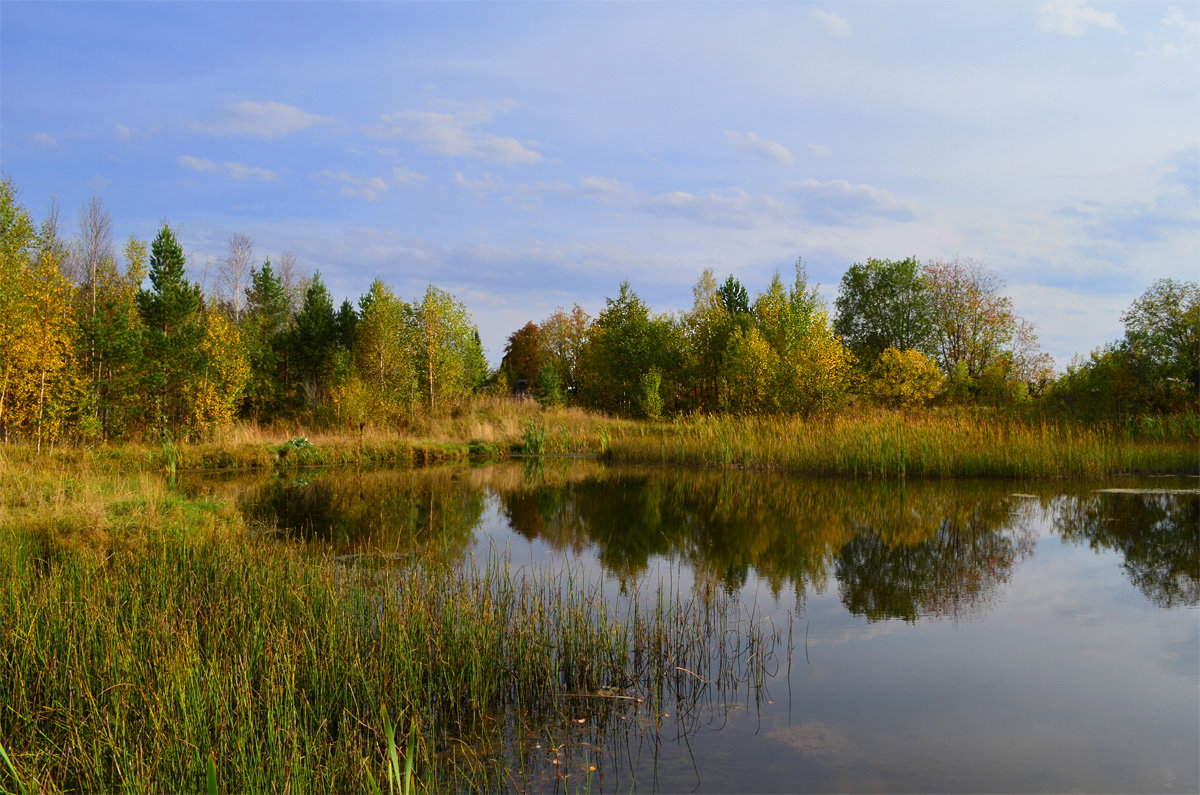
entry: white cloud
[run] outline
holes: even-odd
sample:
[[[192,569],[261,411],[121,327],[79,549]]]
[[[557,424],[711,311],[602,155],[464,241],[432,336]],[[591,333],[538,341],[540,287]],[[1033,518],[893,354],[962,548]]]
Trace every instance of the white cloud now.
[[[351,174],[344,170],[335,171],[329,170],[323,170],[319,176],[324,179],[339,184],[341,195],[347,198],[353,198],[368,201],[377,201],[389,187],[387,181],[382,177],[363,177]]]
[[[52,136],[43,132],[38,132],[29,136],[29,140],[37,146],[46,147],[54,147],[58,145],[57,140]]]
[[[1167,14],[1162,20],[1162,24],[1171,28],[1176,28],[1191,36],[1200,36],[1200,23],[1187,18],[1184,13],[1180,8],[1172,6],[1168,10]]]
[[[421,184],[427,181],[427,177],[423,174],[410,169],[404,166],[398,166],[393,168],[392,173],[393,180],[399,185]]]
[[[472,179],[459,172],[455,172],[453,179],[456,185],[460,186],[477,195],[493,193],[498,193],[505,189],[505,185],[501,181],[489,174],[485,174],[479,179]]]
[[[747,192],[738,187],[724,194],[715,192],[702,196],[682,191],[677,191],[651,198],[647,203],[647,207],[653,214],[678,216],[709,226],[749,229],[754,227],[764,207],[754,207],[755,203]]]
[[[615,179],[592,175],[581,178],[578,194],[600,201],[615,201],[633,192],[631,187]]]
[[[309,113],[297,107],[277,102],[260,103],[249,101],[244,101],[231,104],[221,109],[210,120],[189,122],[188,126],[195,131],[212,135],[245,135],[269,138],[274,138],[320,124],[331,122],[330,118]]]
[[[217,171],[218,165],[215,161],[203,158],[199,158],[189,155],[179,156],[177,163],[182,167],[199,172],[205,173],[209,173]]]
[[[907,204],[898,199],[888,190],[864,184],[853,184],[846,180],[817,181],[811,178],[788,186],[788,192],[796,198],[804,209],[805,216],[812,221],[831,224],[852,223],[869,219],[883,219],[905,222],[913,220],[915,216],[913,209]]]
[[[814,157],[825,158],[833,156],[833,151],[830,146],[823,144],[809,144],[808,147]]]
[[[130,127],[121,123],[116,123],[114,126],[114,136],[119,140],[129,140],[132,136],[132,131]]]
[[[1039,10],[1037,25],[1039,31],[1078,37],[1083,35],[1089,27],[1099,27],[1119,31],[1123,30],[1114,13],[1100,11],[1089,6],[1086,0],[1053,0],[1042,4]]]
[[[487,109],[454,113],[443,113],[431,111],[407,111],[383,115],[380,124],[367,130],[371,134],[387,138],[398,138],[420,144],[426,150],[453,157],[473,157],[486,161],[510,166],[539,162],[543,157],[533,148],[537,143],[519,141],[514,138],[498,136],[469,129],[493,119],[493,114]]]
[[[821,9],[814,9],[811,13],[812,17],[823,23],[828,33],[838,37],[849,37],[852,32],[851,26],[847,20],[835,12]]]
[[[177,162],[181,167],[201,173],[222,174],[236,180],[279,181],[279,177],[274,171],[233,161],[218,162],[210,159],[185,155],[178,158]]]
[[[734,146],[785,166],[792,166],[796,160],[795,155],[780,143],[763,138],[752,132],[744,132],[726,131],[725,135],[729,143]]]

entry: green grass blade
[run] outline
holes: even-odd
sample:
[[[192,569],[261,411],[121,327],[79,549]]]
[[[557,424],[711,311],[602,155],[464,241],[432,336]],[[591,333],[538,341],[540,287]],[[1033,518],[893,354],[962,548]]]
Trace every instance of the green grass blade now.
[[[394,729],[385,706],[382,711],[385,731],[388,747],[388,751],[390,759],[388,770],[389,793],[395,793],[399,788],[399,765],[395,742],[395,736]]]
[[[414,723],[410,730],[410,733],[406,756],[404,772],[404,786],[403,791],[404,795],[409,795],[413,792],[412,783],[413,766],[416,747],[416,727]]]
[[[215,759],[210,751],[206,765],[207,791],[208,795],[217,795],[218,791],[216,770],[215,765]]]
[[[16,781],[17,791],[20,795],[26,795],[27,791],[22,782],[17,772],[13,763],[7,753],[2,742],[0,744],[0,755],[3,759],[14,780]]]

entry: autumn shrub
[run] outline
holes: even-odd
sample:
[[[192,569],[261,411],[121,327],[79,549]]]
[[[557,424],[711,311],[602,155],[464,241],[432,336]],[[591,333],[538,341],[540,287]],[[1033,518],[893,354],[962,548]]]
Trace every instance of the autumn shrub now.
[[[937,395],[944,381],[936,363],[929,357],[916,350],[910,349],[902,351],[887,347],[880,355],[871,375],[871,388],[874,395],[883,405],[893,408],[912,408],[924,405]]]

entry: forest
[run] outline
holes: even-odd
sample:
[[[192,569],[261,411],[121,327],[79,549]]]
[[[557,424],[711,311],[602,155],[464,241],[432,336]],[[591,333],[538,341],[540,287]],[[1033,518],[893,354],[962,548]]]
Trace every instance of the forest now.
[[[831,315],[798,260],[787,280],[779,273],[753,299],[741,281],[705,270],[696,282],[690,311],[656,314],[625,281],[594,319],[576,304],[510,334],[499,369],[489,371],[475,323],[461,300],[431,284],[422,295],[407,301],[377,278],[357,301],[335,304],[319,273],[301,275],[293,254],[255,262],[251,238],[235,232],[205,291],[196,280],[175,233],[165,222],[150,243],[130,237],[118,255],[110,216],[99,198],[81,208],[76,236],[64,240],[56,211],[38,224],[20,203],[14,183],[0,182],[0,439],[35,444],[214,439],[236,422],[362,431],[365,426],[403,430],[418,418],[458,407],[481,393],[530,397],[550,406],[569,404],[624,417],[654,420],[712,414],[805,416],[882,409],[909,412],[929,406],[974,406],[1059,419],[1123,424],[1166,415],[1195,417],[1200,389],[1200,287],[1193,281],[1158,279],[1123,313],[1124,336],[1080,357],[1058,375],[1030,324],[1017,314],[999,276],[978,262],[869,259],[846,270]]]

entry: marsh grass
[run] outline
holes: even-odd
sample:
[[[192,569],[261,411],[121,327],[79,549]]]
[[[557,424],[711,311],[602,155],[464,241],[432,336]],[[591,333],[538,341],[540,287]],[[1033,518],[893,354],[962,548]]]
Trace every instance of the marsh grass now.
[[[379,463],[414,466],[460,461],[497,460],[527,448],[530,428],[541,429],[541,453],[603,453],[611,439],[642,431],[639,423],[577,408],[543,406],[534,401],[481,395],[433,414],[419,416],[406,424],[355,429],[276,422],[268,424],[240,423],[221,430],[214,438],[201,442],[134,443],[87,446],[60,445],[42,453],[30,444],[0,444],[0,459],[31,466],[79,465],[106,472],[151,470],[169,473],[185,470],[287,468],[358,463]],[[301,438],[309,444],[294,444]]]
[[[986,412],[954,412],[913,415],[883,412],[874,414],[806,419],[790,417],[691,417],[647,427],[645,434],[627,434],[609,444],[607,456],[617,461],[786,470],[800,473],[862,477],[940,477],[963,476],[1038,477],[1099,477],[1125,473],[1200,473],[1200,450],[1194,421],[1147,421],[1147,433],[1131,426],[1089,425],[1043,420],[1037,421]]]
[[[727,598],[713,592],[685,596],[662,588],[641,602],[612,603],[577,570],[526,573],[494,555],[477,567],[415,562],[401,567],[340,565],[330,555],[249,535],[239,514],[214,497],[187,497],[167,487],[160,473],[105,474],[74,466],[38,471],[0,461],[0,649],[0,679],[8,687],[0,714],[0,740],[6,751],[0,789],[36,791],[199,790],[380,791],[436,791],[497,790],[530,777],[535,758],[511,751],[530,730],[555,733],[581,710],[601,724],[618,704],[700,704],[712,690],[760,686],[779,636],[744,618]]]
[[[41,455],[29,445],[0,446],[0,458],[29,465],[76,464],[107,472],[280,468],[365,463],[413,466],[447,462],[499,460],[511,454],[590,454],[630,463],[699,465],[708,467],[773,469],[800,473],[862,477],[1100,477],[1123,473],[1200,473],[1200,413],[1139,417],[1120,422],[1086,423],[983,408],[954,407],[907,413],[879,410],[816,417],[697,415],[661,422],[622,419],[576,407],[545,407],[533,401],[483,395],[394,427],[371,426],[358,430],[276,423],[267,425],[239,424],[204,443],[57,448]],[[300,437],[311,444],[291,444]]]

